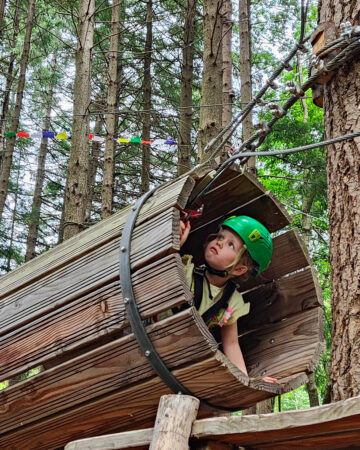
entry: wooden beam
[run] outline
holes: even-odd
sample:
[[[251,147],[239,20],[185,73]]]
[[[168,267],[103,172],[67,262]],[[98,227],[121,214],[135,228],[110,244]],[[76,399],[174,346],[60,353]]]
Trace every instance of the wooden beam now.
[[[192,426],[198,412],[200,401],[194,397],[186,395],[165,395],[160,398],[153,434],[149,450],[188,450],[188,442]]]

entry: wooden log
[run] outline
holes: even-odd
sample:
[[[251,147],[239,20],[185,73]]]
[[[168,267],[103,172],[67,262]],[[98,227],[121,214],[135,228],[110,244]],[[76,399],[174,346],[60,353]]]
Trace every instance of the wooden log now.
[[[286,319],[274,324],[267,325],[262,328],[250,333],[246,334],[240,338],[240,343],[248,370],[250,376],[270,376],[279,379],[303,372],[313,372],[318,362],[324,347],[322,331],[323,327],[323,312],[321,308],[314,308],[294,315]]]
[[[167,395],[161,397],[156,417],[154,429],[149,450],[188,450],[188,443],[192,425],[197,415],[200,401],[194,397],[186,395]]]
[[[304,270],[263,285],[244,294],[244,301],[250,303],[250,313],[242,317],[238,320],[238,328],[241,333],[255,328],[259,328],[266,324],[276,322],[282,319],[305,310],[320,306],[322,305],[320,289],[318,285],[315,272],[310,267]]]
[[[40,408],[28,409],[28,416],[22,416],[30,422],[26,425],[18,421],[17,428],[0,435],[0,448],[11,448],[19,446],[22,450],[33,449],[53,449],[63,446],[70,441],[111,432],[151,426],[154,422],[159,396],[171,393],[168,388],[157,377],[146,381],[129,385],[120,390],[112,387],[112,380],[108,380],[111,386],[106,387],[113,392],[107,395],[103,393],[103,386],[94,399],[86,401],[76,407],[68,407],[61,412],[49,414],[50,411],[44,412]],[[247,386],[251,381],[229,362],[220,352],[216,352],[212,357],[194,364],[173,370],[174,375],[195,395],[212,403],[232,407],[244,407],[270,397],[280,392],[280,386],[275,383],[266,383],[267,391]],[[36,390],[36,384],[33,384],[34,390],[26,395],[19,390],[17,392],[22,395],[23,402],[38,401],[42,399]],[[1,395],[4,400],[6,393],[17,388],[27,386],[30,380],[5,390]],[[55,387],[45,395],[53,396],[55,402],[57,395]],[[7,414],[6,401],[0,409],[2,413]],[[209,415],[209,411],[202,410],[198,413],[203,417]],[[97,379],[93,378],[94,392],[98,389]],[[82,376],[80,372],[77,383],[80,388]],[[70,385],[64,385],[65,390],[70,389]],[[22,414],[19,403],[19,414]],[[36,415],[30,418],[31,412]],[[39,420],[41,413],[44,417]],[[97,371],[101,372],[101,365]],[[73,400],[69,395],[69,402]],[[59,372],[64,365],[59,367]]]
[[[105,340],[100,337],[107,335],[110,340],[119,330],[128,325],[125,315],[125,310],[118,275],[113,275],[109,280],[116,280],[98,288],[86,295],[77,297],[73,300],[3,336],[0,341],[0,378],[6,379],[30,369],[51,359],[62,357],[80,347],[100,340],[100,344]],[[138,301],[139,310],[143,318],[150,317],[160,311],[169,309],[190,300],[191,296],[185,279],[182,262],[178,253],[166,257],[135,272],[133,276],[134,293]]]

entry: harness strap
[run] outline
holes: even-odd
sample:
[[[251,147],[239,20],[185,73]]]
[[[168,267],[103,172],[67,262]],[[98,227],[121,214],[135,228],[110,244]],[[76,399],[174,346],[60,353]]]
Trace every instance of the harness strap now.
[[[227,309],[229,300],[235,290],[235,285],[230,279],[226,284],[221,298],[202,314],[202,318],[205,323],[208,324],[212,317],[218,313],[222,309]],[[198,311],[199,310],[203,294],[203,282],[205,275],[206,268],[195,268],[193,273],[194,277],[194,305]]]

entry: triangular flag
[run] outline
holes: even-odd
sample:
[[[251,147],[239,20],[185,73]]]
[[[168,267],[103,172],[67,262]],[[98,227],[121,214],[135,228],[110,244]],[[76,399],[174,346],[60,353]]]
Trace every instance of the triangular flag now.
[[[50,131],[43,131],[42,137],[47,138],[49,138],[53,139],[55,137],[55,133]]]
[[[59,132],[61,133],[57,134],[55,138],[58,140],[67,140],[68,138],[68,134],[67,136],[66,132],[62,131],[64,132]]]
[[[141,138],[139,137],[133,137],[132,139],[131,137],[130,143],[141,143]]]
[[[176,142],[170,139],[165,142],[165,143],[169,145],[173,145],[177,143]]]
[[[130,139],[126,138],[118,138],[117,141],[119,143],[129,143],[130,141]]]
[[[17,133],[17,137],[24,137],[28,138],[30,137],[28,133],[23,131],[21,131]]]
[[[89,140],[92,140],[94,136],[94,135],[90,133],[89,136]]]

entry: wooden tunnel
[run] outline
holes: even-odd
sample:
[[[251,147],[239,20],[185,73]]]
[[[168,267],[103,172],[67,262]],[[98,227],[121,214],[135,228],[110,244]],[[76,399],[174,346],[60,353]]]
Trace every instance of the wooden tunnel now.
[[[127,208],[0,278],[0,381],[7,380],[42,364],[44,369],[41,373],[0,391],[0,449],[56,449],[72,440],[153,425],[160,396],[171,392],[154,372],[139,347],[133,334],[124,333],[128,326],[119,280],[119,241],[130,210]],[[323,316],[318,285],[305,248],[296,230],[280,232],[290,221],[281,203],[252,176],[233,168],[226,170],[204,197],[204,211],[202,217],[193,222],[192,232],[182,252],[193,254],[196,261],[201,263],[203,241],[207,234],[215,231],[222,220],[230,215],[246,214],[263,222],[274,235],[274,255],[271,265],[261,276],[242,285],[245,300],[251,303],[249,315],[239,320],[240,342],[249,372],[248,378],[230,363],[194,308],[190,308],[159,322],[147,326],[147,333],[160,356],[178,380],[197,397],[220,407],[242,408],[278,394],[291,390],[306,382],[308,373],[314,371],[323,348],[322,324]],[[179,229],[180,211],[202,179],[190,174],[168,183],[157,190],[141,209],[131,241],[131,264],[134,293],[143,320],[191,300],[191,294],[186,284],[179,249]],[[265,374],[279,379],[278,383],[266,383],[261,379]],[[197,417],[207,417],[210,413],[204,408]]]

